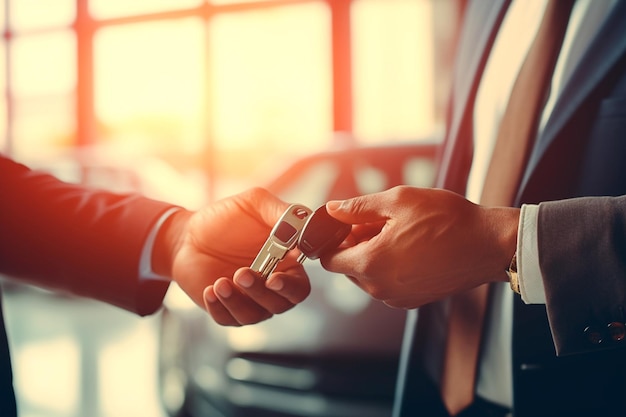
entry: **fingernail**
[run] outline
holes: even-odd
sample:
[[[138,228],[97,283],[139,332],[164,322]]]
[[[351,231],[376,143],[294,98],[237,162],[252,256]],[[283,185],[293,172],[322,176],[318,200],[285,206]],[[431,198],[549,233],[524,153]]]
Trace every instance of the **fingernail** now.
[[[327,209],[332,210],[340,210],[343,202],[341,201],[335,200],[333,200],[326,203],[326,205]]]
[[[268,280],[266,283],[266,287],[271,290],[275,291],[279,291],[283,289],[284,285],[283,280],[279,278],[275,278]]]
[[[214,303],[218,301],[214,293],[214,289],[213,286],[209,286],[205,291],[204,296],[205,296],[205,300],[209,303]]]
[[[253,286],[255,280],[254,276],[250,273],[248,272],[244,272],[246,273],[243,273],[235,279],[236,284],[240,286],[245,288],[249,288]]]
[[[221,282],[223,283],[218,283],[214,288],[219,295],[223,298],[227,298],[231,296],[232,294],[232,290],[229,284],[225,282]]]

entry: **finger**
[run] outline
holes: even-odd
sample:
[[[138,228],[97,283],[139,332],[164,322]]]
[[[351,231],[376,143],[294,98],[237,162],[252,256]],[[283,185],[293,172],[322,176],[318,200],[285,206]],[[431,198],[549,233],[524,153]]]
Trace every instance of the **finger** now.
[[[220,302],[215,293],[213,285],[209,285],[203,292],[203,296],[205,307],[208,312],[216,323],[225,326],[241,326],[225,307]]]
[[[275,292],[287,300],[294,305],[303,301],[307,298],[311,291],[310,282],[306,273],[301,265],[300,265],[285,271],[277,272],[271,275],[265,284],[268,289]]]
[[[365,265],[363,261],[364,259],[368,259],[368,254],[372,251],[370,241],[360,242],[350,247],[341,247],[323,254],[320,258],[320,262],[323,268],[329,271],[356,277],[361,277],[363,273],[362,269]]]
[[[268,319],[272,314],[245,294],[229,280],[225,278],[219,278],[214,285],[214,291],[218,299],[221,303],[230,313],[235,320],[241,325],[253,324]]]
[[[233,281],[245,295],[246,295],[253,301],[262,307],[267,311],[273,314],[278,314],[286,311],[295,306],[289,300],[266,287],[266,280],[258,274],[247,268],[242,268],[235,272]]]
[[[265,189],[258,187],[254,187],[238,195],[240,202],[246,206],[247,210],[252,213],[257,213],[260,215],[261,219],[266,225],[273,226],[290,204],[283,201],[276,196]]]
[[[384,202],[383,194],[379,193],[361,196],[341,201],[330,201],[326,203],[326,209],[331,216],[343,222],[351,224],[358,224],[384,221],[387,217],[388,204]]]
[[[353,239],[357,242],[361,242],[372,238],[377,235],[382,231],[383,227],[386,223],[385,221],[380,221],[376,222],[363,224],[354,225],[352,228],[351,235]]]

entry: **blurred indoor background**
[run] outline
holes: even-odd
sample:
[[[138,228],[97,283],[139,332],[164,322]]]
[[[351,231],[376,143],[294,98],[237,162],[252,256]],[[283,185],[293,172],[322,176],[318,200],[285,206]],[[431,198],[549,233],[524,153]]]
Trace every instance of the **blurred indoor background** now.
[[[0,85],[4,94],[0,106],[0,151],[39,169],[49,170],[64,180],[121,191],[136,191],[195,209],[215,199],[270,180],[297,159],[320,151],[385,143],[410,142],[435,135],[442,127],[450,78],[450,67],[463,1],[450,0],[3,0],[0,15],[3,37],[0,47]],[[5,307],[14,366],[17,393],[22,417],[161,417],[163,413],[157,389],[157,318],[140,319],[113,307],[23,287],[6,280]]]

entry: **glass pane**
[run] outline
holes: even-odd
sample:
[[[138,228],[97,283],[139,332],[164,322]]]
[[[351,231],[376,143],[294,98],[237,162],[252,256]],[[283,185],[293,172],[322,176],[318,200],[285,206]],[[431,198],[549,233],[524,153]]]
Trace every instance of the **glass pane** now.
[[[412,139],[432,132],[435,124],[434,107],[434,83],[432,5],[430,1],[422,0],[357,0],[352,5],[353,39],[354,109],[354,129],[356,137],[368,143],[388,139]]]
[[[40,35],[33,35],[16,37],[11,49],[12,61],[12,71],[13,91],[16,96],[34,96],[58,94],[64,94],[74,90],[76,83],[76,47],[74,34],[69,31],[61,31]]]
[[[219,162],[224,173],[233,176],[244,176],[259,172],[259,166],[271,166],[274,173],[295,155],[304,154],[328,145],[332,129],[330,39],[330,16],[327,7],[322,2],[249,12],[220,15],[211,22],[211,84],[213,116],[211,124],[218,148],[221,152]]]
[[[43,28],[48,28],[69,27],[74,21],[76,12],[75,5],[77,0],[12,0],[10,4],[10,25],[13,30],[18,31]]]
[[[95,39],[95,107],[99,131],[97,140],[109,150],[105,155],[113,155],[117,165],[131,170],[144,194],[196,209],[205,202],[207,188],[200,170],[205,168],[204,150],[206,145],[202,132],[203,122],[202,118],[204,87],[204,28],[200,19],[165,21],[110,27],[98,33]]]
[[[177,9],[183,9],[196,6],[202,3],[202,0],[90,0],[90,11],[93,17],[99,19],[118,17],[125,16],[159,12]]]
[[[26,99],[16,99],[14,114],[14,135],[13,154],[17,159],[32,164],[36,164],[61,150],[67,150],[73,145],[75,133],[75,103],[73,95],[65,95]],[[54,170],[56,167],[45,167]]]
[[[200,20],[187,19],[111,27],[101,31],[95,38],[95,76],[96,114],[109,136],[104,140],[123,140],[151,150],[175,148],[190,151],[201,149],[203,144],[199,141],[200,115],[202,104],[204,59],[201,52],[203,48],[203,28]]]

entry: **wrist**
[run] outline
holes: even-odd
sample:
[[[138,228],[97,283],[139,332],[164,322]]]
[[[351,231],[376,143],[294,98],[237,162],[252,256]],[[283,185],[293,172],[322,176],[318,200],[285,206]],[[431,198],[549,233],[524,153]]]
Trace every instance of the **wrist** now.
[[[162,276],[171,277],[173,262],[176,254],[182,245],[185,233],[189,219],[193,213],[187,210],[181,209],[168,217],[158,231],[153,248],[151,258],[151,268],[157,274]]]
[[[503,272],[502,276],[504,280],[509,282],[512,289],[519,293],[519,286],[517,278],[517,259],[516,255],[517,247],[517,241],[519,225],[520,209],[516,208],[511,208],[507,222],[505,234],[503,242]]]
[[[497,269],[494,279],[496,281],[510,282],[510,277],[508,273],[511,267],[513,258],[515,257],[517,246],[517,239],[519,223],[520,209],[516,208],[493,208],[489,210],[496,210],[495,222],[496,236],[496,247],[494,251],[494,264]]]

